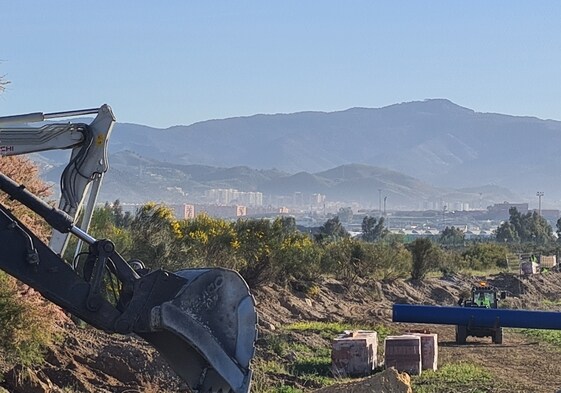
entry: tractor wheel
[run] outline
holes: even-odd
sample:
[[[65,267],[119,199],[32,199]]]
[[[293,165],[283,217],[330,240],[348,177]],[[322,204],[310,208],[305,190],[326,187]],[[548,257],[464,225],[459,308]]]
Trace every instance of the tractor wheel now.
[[[497,328],[493,337],[492,338],[492,342],[496,344],[502,344],[503,339],[503,335],[502,328]]]
[[[457,325],[456,328],[456,343],[460,345],[466,344],[467,334],[467,327],[462,325]]]

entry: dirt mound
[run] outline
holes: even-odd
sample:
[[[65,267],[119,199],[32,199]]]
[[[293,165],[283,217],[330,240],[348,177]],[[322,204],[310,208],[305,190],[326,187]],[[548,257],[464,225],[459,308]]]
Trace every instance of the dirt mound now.
[[[458,298],[468,293],[476,278],[458,275],[421,281],[399,280],[389,282],[357,281],[350,288],[333,279],[327,279],[319,285],[308,290],[297,290],[276,285],[255,290],[260,320],[261,337],[274,332],[277,328],[299,321],[317,321],[391,325],[397,331],[427,328],[438,334],[442,348],[441,357],[443,362],[453,362],[462,359],[488,365],[497,376],[507,381],[514,379],[509,374],[520,372],[524,376],[525,359],[531,359],[535,367],[529,377],[537,379],[525,385],[522,380],[518,386],[528,386],[539,378],[561,387],[559,379],[548,364],[558,364],[561,360],[559,353],[531,342],[516,332],[507,332],[503,346],[490,345],[482,339],[473,345],[459,347],[454,344],[454,326],[436,326],[391,324],[391,307],[395,303],[455,305]],[[188,392],[187,388],[156,351],[142,340],[134,336],[109,335],[91,328],[83,329],[66,322],[64,340],[48,351],[45,364],[32,370],[27,384],[19,382],[22,370],[3,367],[0,371],[6,378],[0,385],[12,393],[35,392],[112,392]],[[561,272],[527,277],[503,274],[482,278],[510,294],[504,304],[510,308],[561,309]],[[351,384],[333,386],[320,392],[398,392],[411,390],[374,390],[387,378],[390,387],[398,378],[389,371]],[[327,346],[330,342],[321,337],[301,336],[294,331],[292,339],[312,346]],[[508,354],[509,359],[520,359],[520,365],[512,360],[513,367],[504,368],[501,361]],[[278,383],[291,384],[290,376],[278,374]],[[295,380],[294,385],[309,390],[315,387]],[[484,359],[494,359],[493,365]],[[263,355],[259,345],[257,354]]]
[[[140,339],[133,336],[110,335],[91,329],[82,329],[72,325],[67,325],[64,340],[48,351],[45,364],[36,370],[24,370],[24,378],[21,378],[22,370],[16,368],[7,372],[8,377],[4,385],[11,393],[37,392],[41,393],[66,391],[111,393],[124,392],[130,393],[139,392],[188,392],[187,388],[175,375],[167,364],[153,348]]]
[[[393,304],[398,303],[455,306],[460,297],[468,297],[473,285],[483,280],[488,282],[499,290],[507,292],[507,298],[501,302],[501,307],[543,310],[561,310],[561,273],[552,272],[547,274],[535,275],[527,277],[503,273],[486,277],[473,277],[462,275],[450,275],[440,278],[427,279],[423,281],[399,280],[380,282],[358,280],[350,288],[333,279],[327,279],[312,291],[305,292],[275,285],[259,289],[254,292],[258,305],[260,328],[266,331],[297,321],[344,322],[362,324],[383,324],[391,322]]]
[[[299,320],[334,322],[351,322],[372,324],[391,321],[392,304],[397,303],[455,305],[462,294],[469,293],[472,280],[461,276],[449,276],[444,278],[423,281],[399,280],[384,282],[367,281],[358,279],[352,286],[348,287],[333,279],[327,279],[316,287],[316,291],[303,292],[276,285],[260,289],[254,293],[257,300],[261,327],[267,329],[273,326],[284,325]]]
[[[394,368],[391,368],[382,372],[356,382],[334,385],[314,391],[316,393],[412,393],[411,383],[409,375],[397,372]]]
[[[503,303],[503,307],[512,308],[561,310],[561,273],[549,272],[548,273],[525,276],[521,276],[509,274],[500,274],[493,277],[489,281],[500,290],[506,291],[508,296]]]

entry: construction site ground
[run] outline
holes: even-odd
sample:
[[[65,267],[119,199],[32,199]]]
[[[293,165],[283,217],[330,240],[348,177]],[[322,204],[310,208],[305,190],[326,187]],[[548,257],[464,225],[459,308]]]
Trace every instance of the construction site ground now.
[[[297,322],[310,321],[351,323],[356,325],[383,326],[395,333],[424,329],[438,334],[439,348],[439,365],[466,362],[480,366],[492,375],[492,380],[481,391],[468,386],[461,390],[441,390],[452,392],[528,392],[549,393],[561,390],[561,348],[513,329],[505,329],[503,345],[491,344],[490,338],[469,338],[467,346],[454,344],[454,326],[395,324],[391,322],[391,307],[395,303],[454,305],[459,297],[468,293],[476,278],[462,275],[454,275],[441,278],[433,278],[418,282],[403,280],[383,282],[355,280],[351,287],[333,279],[327,279],[311,291],[273,285],[255,291],[260,318],[260,337],[257,350],[258,358],[290,364],[292,353],[282,358],[267,349],[267,339],[283,333],[283,337],[306,346],[329,346],[329,340],[318,334],[302,334],[284,328]],[[48,352],[45,364],[30,371],[23,371],[7,363],[0,364],[0,370],[4,377],[1,386],[10,392],[64,393],[91,392],[187,392],[187,388],[173,373],[162,358],[152,348],[133,336],[110,335],[88,328],[80,327],[66,323],[62,341]],[[561,311],[561,272],[523,278],[508,273],[488,277],[490,283],[510,293],[504,303],[504,307]],[[256,389],[262,388],[259,379],[266,377],[278,386],[285,385],[309,392],[321,387],[289,374],[273,373],[266,376],[257,376]],[[362,390],[359,385],[335,384],[327,389],[331,392],[390,392],[364,379]]]

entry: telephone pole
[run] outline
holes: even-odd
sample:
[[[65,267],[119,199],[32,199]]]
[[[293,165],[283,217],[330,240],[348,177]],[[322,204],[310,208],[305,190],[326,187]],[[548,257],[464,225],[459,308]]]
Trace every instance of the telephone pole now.
[[[387,196],[385,196],[384,199],[383,217],[385,218],[386,216],[386,208]]]
[[[378,189],[379,193],[379,213],[381,217],[382,215],[382,191],[384,191],[380,188]]]

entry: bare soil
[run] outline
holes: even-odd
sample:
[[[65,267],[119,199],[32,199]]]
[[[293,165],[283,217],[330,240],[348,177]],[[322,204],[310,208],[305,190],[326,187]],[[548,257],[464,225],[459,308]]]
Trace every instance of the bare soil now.
[[[395,303],[454,305],[459,297],[468,293],[475,279],[457,275],[443,278],[414,282],[401,280],[390,282],[374,282],[356,281],[350,288],[333,279],[326,279],[311,295],[289,288],[273,285],[255,291],[260,317],[260,337],[266,337],[285,325],[299,321],[347,322],[387,325],[399,333],[414,329],[427,329],[439,335],[439,365],[462,361],[474,363],[488,370],[496,378],[497,384],[490,392],[556,392],[561,389],[561,349],[525,336],[513,330],[505,330],[503,345],[492,345],[489,339],[468,338],[468,345],[459,346],[454,343],[454,326],[395,324],[391,322],[391,306]],[[45,364],[32,370],[32,382],[16,383],[19,371],[6,364],[0,365],[0,371],[6,376],[1,386],[13,393],[34,392],[42,393],[51,392],[117,392],[121,393],[146,392],[187,392],[187,388],[177,377],[155,350],[135,336],[110,335],[88,328],[80,328],[66,322],[64,339],[48,352]],[[497,275],[488,279],[500,289],[508,291],[511,295],[506,301],[506,307],[557,310],[561,310],[561,272],[524,278],[510,275]],[[316,347],[322,339],[310,335],[301,335],[295,338]],[[298,381],[287,380],[284,382],[298,385]],[[314,386],[300,386],[310,391]],[[342,386],[340,392],[349,391]],[[334,386],[329,392],[338,391]]]
[[[391,282],[359,282],[349,289],[334,280],[324,282],[318,295],[310,299],[303,294],[276,287],[268,288],[258,293],[263,330],[300,320],[338,321],[387,325],[399,333],[415,330],[427,330],[439,336],[439,365],[464,361],[478,365],[489,371],[496,380],[496,384],[489,392],[524,392],[549,393],[561,390],[561,348],[528,337],[513,329],[505,329],[502,345],[492,344],[490,338],[468,338],[468,345],[455,345],[455,326],[435,325],[397,324],[391,322],[391,308],[394,303],[441,305],[455,305],[459,297],[468,295],[472,285],[482,278],[510,295],[503,303],[504,307],[561,311],[561,272],[527,277],[521,277],[510,274],[502,274],[490,277],[473,278],[457,275],[417,282],[399,280]],[[346,388],[341,385],[341,392],[347,392]]]

